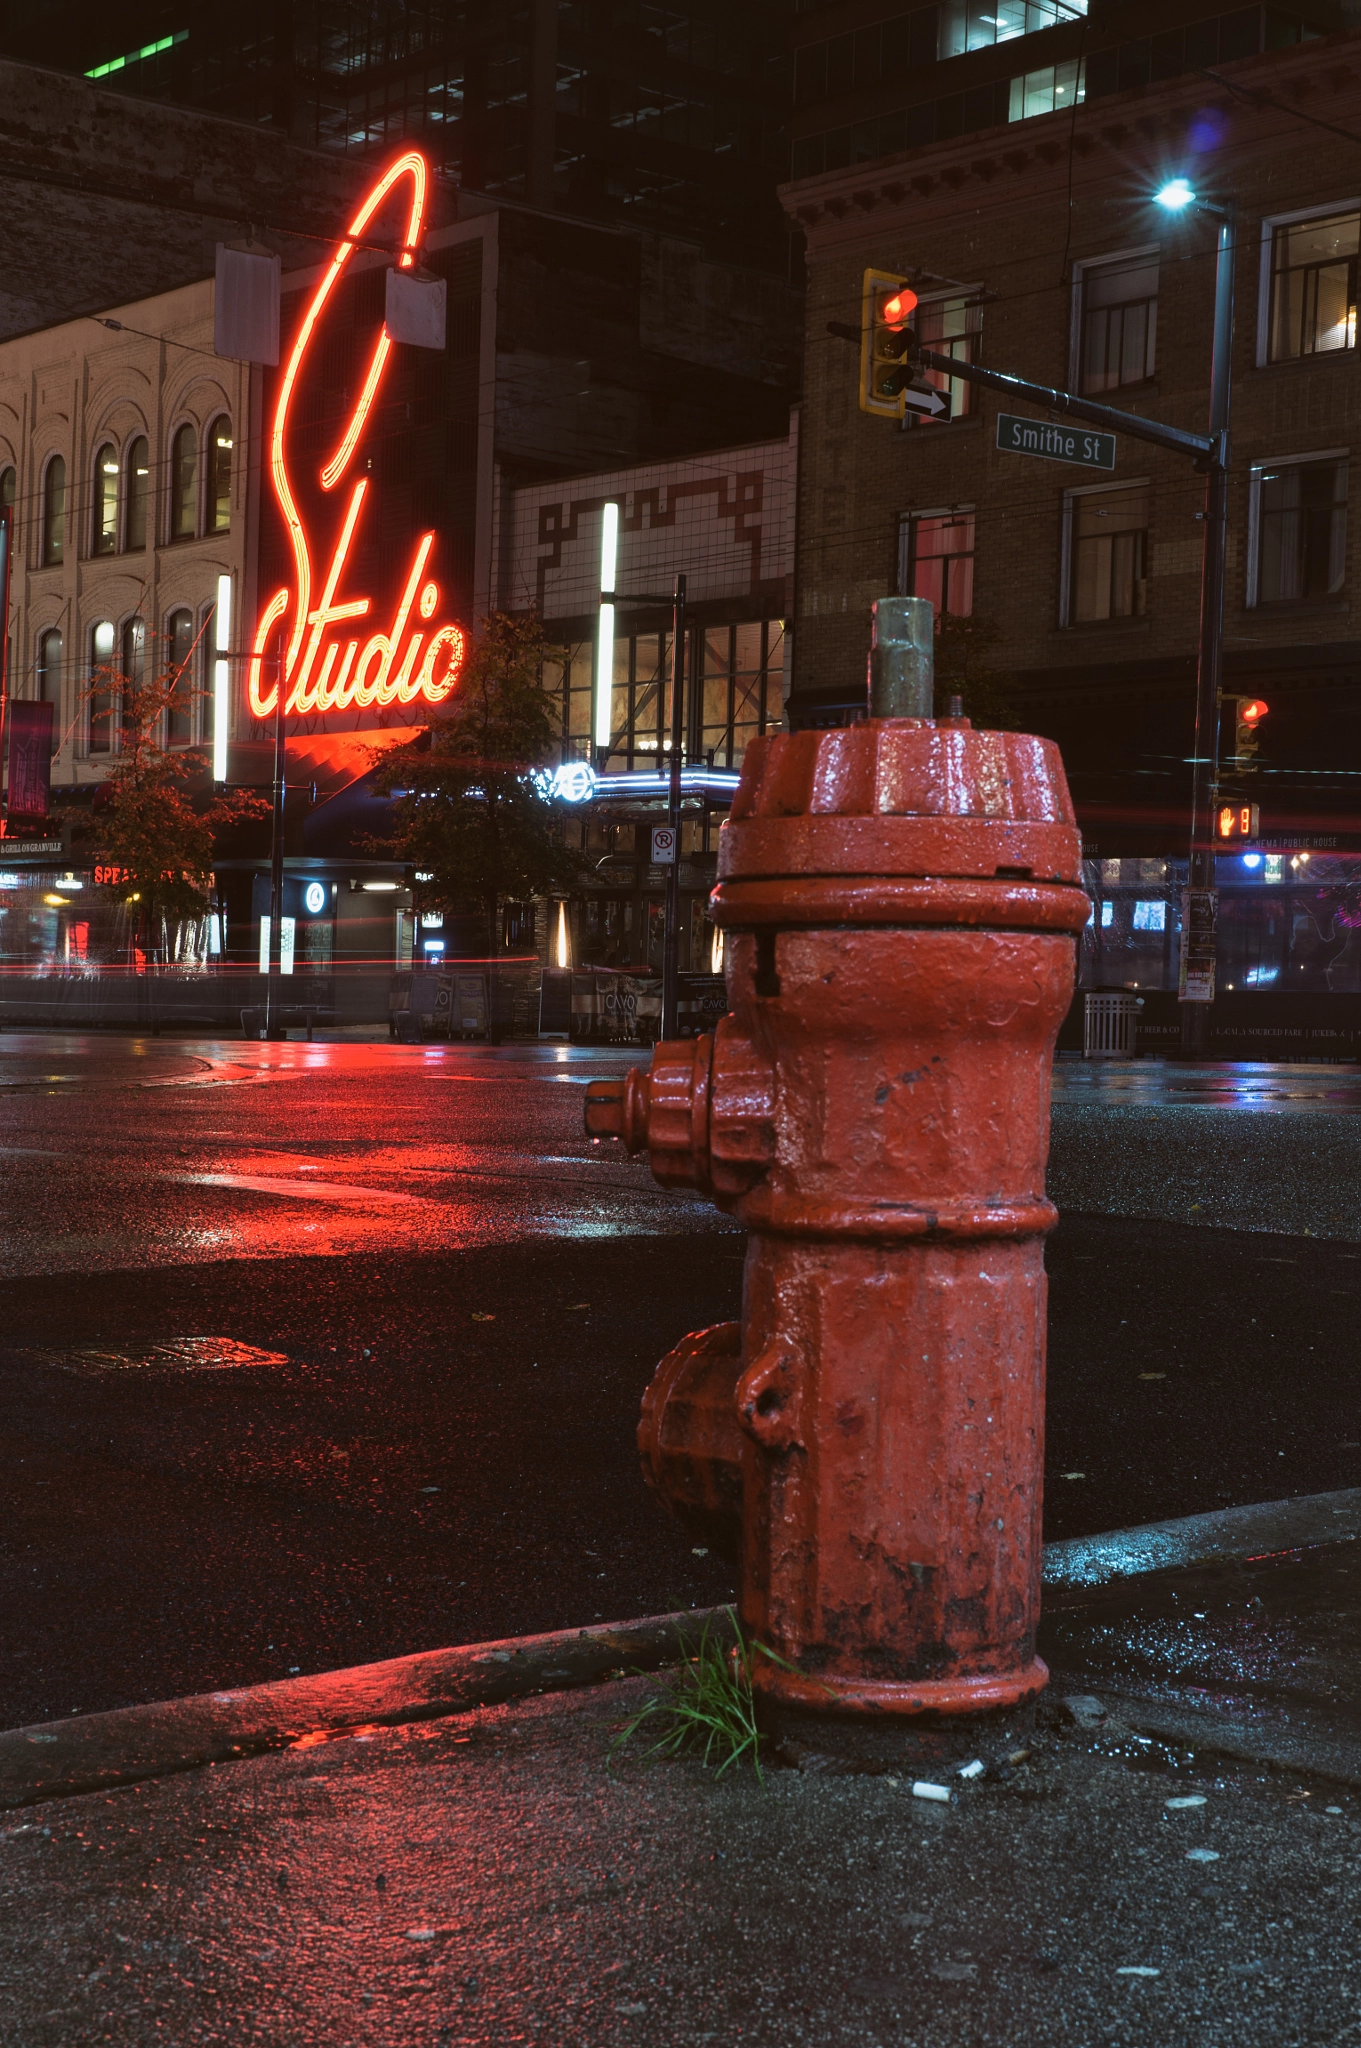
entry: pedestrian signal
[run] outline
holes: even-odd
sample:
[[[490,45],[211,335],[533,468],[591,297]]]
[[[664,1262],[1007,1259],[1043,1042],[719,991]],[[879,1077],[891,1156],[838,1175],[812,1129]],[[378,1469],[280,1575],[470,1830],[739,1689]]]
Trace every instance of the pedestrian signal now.
[[[860,409],[878,416],[900,418],[905,410],[903,394],[916,378],[917,338],[910,319],[919,301],[904,276],[866,270],[863,277],[862,300]]]
[[[1268,715],[1269,707],[1265,701],[1258,698],[1240,698],[1236,705],[1235,769],[1239,774],[1256,772],[1261,721]]]
[[[1257,839],[1259,833],[1259,807],[1255,804],[1225,802],[1217,807],[1215,821],[1216,839],[1221,842],[1240,842]]]

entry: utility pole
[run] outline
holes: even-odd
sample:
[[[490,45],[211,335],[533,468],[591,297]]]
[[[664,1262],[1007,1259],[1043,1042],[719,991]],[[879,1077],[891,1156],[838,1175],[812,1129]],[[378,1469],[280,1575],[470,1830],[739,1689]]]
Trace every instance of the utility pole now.
[[[668,821],[671,832],[672,857],[666,884],[661,1035],[666,1041],[676,1038],[678,1027],[682,761],[684,729],[684,688],[687,578],[684,572],[676,573],[673,606],[671,741],[668,795]]]
[[[276,1011],[282,1007],[279,998],[281,951],[286,784],[285,779],[285,751],[284,678],[280,662],[277,676],[275,718],[273,802],[272,809],[270,911],[265,1012],[265,1036],[268,1041],[286,1038],[286,1029],[275,1022]]]

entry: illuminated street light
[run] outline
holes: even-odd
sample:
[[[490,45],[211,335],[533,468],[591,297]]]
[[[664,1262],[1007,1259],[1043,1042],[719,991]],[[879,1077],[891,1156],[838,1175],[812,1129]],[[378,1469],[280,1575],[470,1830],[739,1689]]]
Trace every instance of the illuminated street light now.
[[[1196,201],[1196,194],[1185,178],[1177,178],[1172,180],[1154,195],[1155,202],[1170,211],[1177,211]]]

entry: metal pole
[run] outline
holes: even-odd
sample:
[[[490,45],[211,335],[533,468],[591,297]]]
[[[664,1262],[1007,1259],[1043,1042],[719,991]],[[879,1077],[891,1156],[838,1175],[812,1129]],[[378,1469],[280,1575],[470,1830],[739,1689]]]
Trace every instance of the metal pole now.
[[[1232,205],[1214,209],[1220,216],[1216,269],[1209,428],[1215,445],[1207,470],[1189,858],[1190,890],[1213,891],[1215,881],[1214,818],[1218,789],[1227,539],[1228,477],[1236,212]],[[1182,1001],[1182,1052],[1203,1057],[1209,1050],[1212,1001]],[[1198,942],[1200,962],[1208,962],[1213,988],[1214,945],[1212,916]]]
[[[668,871],[666,890],[661,1038],[668,1040],[676,1038],[678,1021],[681,784],[684,708],[686,573],[676,573],[673,612],[671,743],[667,817],[672,834],[672,861]]]
[[[283,1038],[287,1033],[274,1022],[275,1010],[280,1007],[278,983],[280,975],[285,805],[285,722],[284,711],[285,679],[281,662],[277,678],[275,724],[274,769],[271,856],[270,922],[265,1014],[265,1034],[267,1039]]]

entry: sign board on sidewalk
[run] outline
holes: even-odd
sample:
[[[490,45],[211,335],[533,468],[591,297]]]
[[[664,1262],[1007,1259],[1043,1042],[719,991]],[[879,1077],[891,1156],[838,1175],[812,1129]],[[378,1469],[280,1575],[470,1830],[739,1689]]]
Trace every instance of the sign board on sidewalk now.
[[[651,835],[651,861],[653,865],[670,864],[675,863],[677,833],[671,826],[653,827]]]
[[[1002,413],[997,416],[996,446],[1001,451],[1035,456],[1106,471],[1114,470],[1116,460],[1117,436],[1082,427],[1074,427]]]

